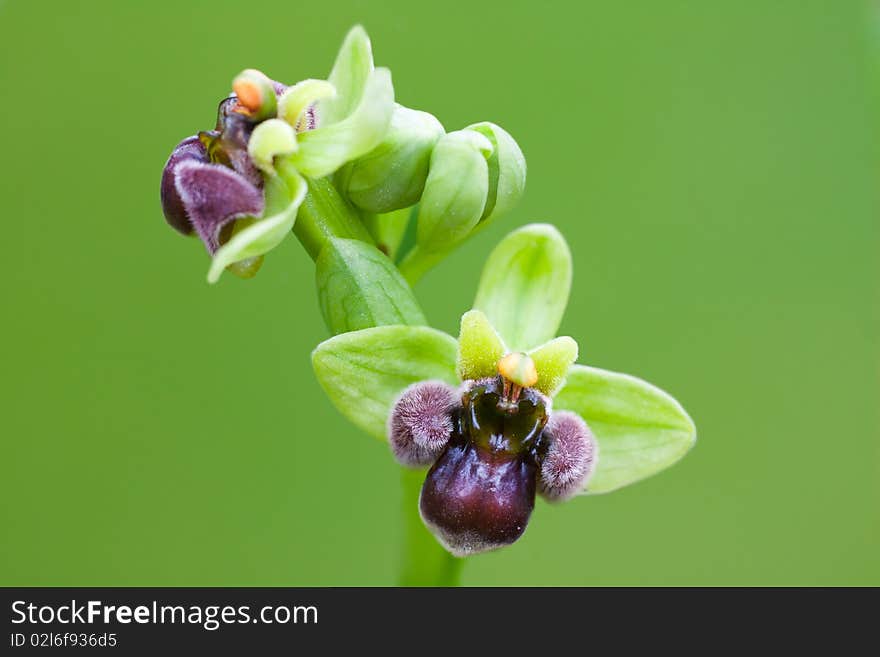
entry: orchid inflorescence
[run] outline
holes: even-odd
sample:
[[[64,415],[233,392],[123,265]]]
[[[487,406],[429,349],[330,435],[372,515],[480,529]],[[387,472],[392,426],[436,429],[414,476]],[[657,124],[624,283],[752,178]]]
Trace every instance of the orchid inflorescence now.
[[[583,493],[606,493],[649,476],[679,460],[695,441],[694,423],[672,396],[634,377],[576,364],[579,346],[572,338],[555,336],[570,296],[572,261],[565,239],[549,224],[530,224],[504,237],[486,262],[472,309],[462,316],[458,340],[429,326],[411,287],[424,273],[450,255],[460,243],[515,206],[525,188],[526,162],[514,139],[498,125],[483,121],[449,133],[433,115],[396,104],[389,70],[374,67],[370,42],[362,27],[350,30],[327,80],[310,79],[288,86],[248,68],[233,79],[232,94],[220,101],[215,127],[180,141],[167,161],[160,185],[165,220],[181,233],[197,235],[212,258],[207,279],[215,283],[224,270],[249,279],[259,270],[265,255],[293,232],[314,261],[320,310],[333,337],[319,344],[311,356],[318,381],[339,411],[364,431],[388,442],[395,458],[406,468],[428,468],[418,505],[423,522],[451,554],[464,556],[508,545],[523,535],[538,495],[556,503]]]
[[[525,161],[515,141],[501,127],[485,121],[448,134],[433,115],[396,104],[389,69],[374,67],[370,42],[363,28],[356,27],[347,35],[328,80],[308,79],[288,87],[251,68],[233,79],[233,93],[220,102],[215,128],[184,139],[173,151],[163,171],[160,193],[167,222],[181,233],[198,235],[213,259],[207,279],[216,283],[224,268],[247,279],[257,272],[265,255],[293,230],[302,206],[329,204],[346,216],[336,219],[332,236],[352,238],[375,244],[389,257],[395,257],[404,235],[411,208],[418,207],[416,240],[400,265],[416,277],[441,260],[452,248],[517,203],[525,184]],[[324,244],[303,243],[315,257]]]

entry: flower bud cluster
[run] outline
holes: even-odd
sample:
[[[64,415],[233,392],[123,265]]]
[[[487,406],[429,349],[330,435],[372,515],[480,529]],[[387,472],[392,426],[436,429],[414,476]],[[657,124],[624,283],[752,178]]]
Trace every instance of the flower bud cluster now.
[[[361,27],[356,27],[347,35],[328,79],[307,79],[289,87],[252,68],[243,71],[232,81],[232,94],[220,103],[215,128],[184,139],[171,153],[161,177],[161,198],[166,221],[181,233],[198,235],[213,259],[209,280],[215,282],[224,268],[246,277],[255,273],[266,254],[293,230],[301,205],[311,206],[307,196],[314,193],[312,181],[325,178],[331,181],[338,199],[330,213],[346,213],[364,225],[363,234],[391,257],[407,228],[408,215],[401,221],[399,211],[414,209],[416,242],[404,260],[410,270],[424,271],[475,231],[514,205],[525,189],[525,158],[512,137],[497,125],[482,122],[448,134],[435,116],[396,103],[389,70],[374,67],[369,39]],[[335,234],[324,225],[328,237],[352,237],[347,234]]]

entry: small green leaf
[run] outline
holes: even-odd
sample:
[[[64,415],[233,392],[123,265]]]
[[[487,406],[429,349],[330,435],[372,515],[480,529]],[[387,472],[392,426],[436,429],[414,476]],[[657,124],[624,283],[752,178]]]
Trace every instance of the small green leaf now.
[[[257,125],[254,129],[248,143],[248,153],[255,165],[264,172],[270,174],[275,174],[274,161],[275,156],[289,155],[297,150],[297,138],[294,128],[286,122],[280,119],[269,119]]]
[[[339,121],[349,116],[361,100],[367,80],[374,68],[370,39],[362,26],[356,25],[347,34],[339,51],[328,80],[336,91],[336,96],[321,101],[318,106],[319,125],[328,125]]]
[[[598,459],[596,469],[587,486],[587,493],[603,493],[612,491],[650,476],[670,466],[682,458],[695,443],[696,429],[692,420],[677,401],[659,388],[632,376],[579,365],[575,365],[570,369],[567,382],[554,401],[554,408],[569,410],[579,414],[589,425],[598,443]]]
[[[209,283],[215,283],[226,267],[233,263],[264,254],[277,246],[290,232],[296,220],[297,212],[305,196],[307,188],[306,181],[288,166],[284,168],[284,177],[274,176],[268,177],[265,185],[266,205],[263,218],[258,219],[246,228],[237,233],[215,253],[207,277]]]
[[[489,188],[487,159],[492,153],[491,141],[476,131],[462,130],[450,133],[442,137],[436,144],[431,155],[429,172],[419,207],[417,233],[417,245],[423,253],[439,252],[447,249],[467,238],[482,216]]]
[[[458,376],[461,380],[478,379],[498,375],[498,362],[507,351],[503,342],[490,323],[485,314],[478,310],[472,310],[465,313],[461,319],[457,365]]]
[[[316,263],[316,281],[320,308],[326,324],[331,333],[336,334],[377,326],[401,324],[422,325],[427,323],[412,292],[392,262],[375,247],[358,240],[344,239],[331,239],[321,251]]]
[[[534,362],[538,377],[538,381],[533,386],[551,398],[555,396],[563,384],[570,368],[578,358],[578,343],[570,337],[564,336],[550,341],[536,348],[529,353]]]
[[[399,326],[384,326],[341,334],[323,342],[313,351],[312,362],[317,379],[336,408],[355,425],[377,438],[386,439],[386,425],[392,406],[402,391],[411,384],[430,379],[441,380],[455,386],[458,382],[455,370],[457,343],[451,336],[427,327]]]
[[[487,137],[493,145],[493,152],[488,161],[489,171],[489,192],[481,223],[487,223],[512,209],[523,195],[526,183],[526,160],[517,143],[509,133],[495,124],[488,122],[482,122],[467,127],[466,129],[476,131]]]
[[[342,184],[352,202],[360,208],[373,213],[385,213],[411,206],[418,202],[424,190],[432,148],[444,133],[443,127],[433,115],[397,105],[393,112],[389,128],[381,144],[362,157],[348,164],[343,171],[344,177]]]
[[[555,336],[568,301],[572,271],[571,255],[567,243],[555,227],[548,224],[530,224],[510,233],[495,247],[484,266],[473,308],[482,310],[512,351],[526,351],[551,339]]]
[[[313,79],[305,79],[287,89],[278,100],[278,117],[282,119],[295,128],[299,127],[302,115],[309,106],[321,100],[335,98],[336,90],[331,83],[325,80]]]
[[[294,163],[304,175],[315,178],[328,176],[348,161],[363,156],[380,144],[388,129],[394,106],[394,93],[390,71],[385,68],[377,68],[370,73],[362,96],[359,103],[351,114],[337,123],[320,125],[317,129],[299,133],[300,149],[292,156]]]

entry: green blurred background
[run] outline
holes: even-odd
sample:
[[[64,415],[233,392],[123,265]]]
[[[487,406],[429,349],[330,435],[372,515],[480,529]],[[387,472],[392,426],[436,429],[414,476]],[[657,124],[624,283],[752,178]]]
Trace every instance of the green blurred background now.
[[[326,76],[346,29],[361,21],[371,34],[377,63],[391,67],[399,101],[435,113],[449,130],[490,118],[515,135],[529,160],[528,193],[518,209],[430,274],[416,289],[434,326],[452,332],[471,302],[482,261],[499,236],[528,221],[553,221],[570,240],[576,264],[572,301],[561,330],[581,341],[582,362],[641,375],[680,398],[699,426],[698,446],[674,469],[617,493],[537,508],[526,536],[512,548],[469,560],[462,581],[469,585],[880,584],[880,423],[878,419],[878,118],[872,40],[877,34],[872,4],[839,0],[495,2],[88,1],[0,0],[0,95],[2,102],[3,271],[0,585],[377,585],[394,583],[399,559],[398,469],[385,446],[351,428],[333,409],[312,378],[308,352],[326,336],[314,296],[312,263],[293,238],[271,254],[257,279],[206,285],[207,257],[199,243],[181,238],[163,224],[157,186],[164,159],[179,139],[214,123],[216,105],[240,68],[257,67],[284,81]]]

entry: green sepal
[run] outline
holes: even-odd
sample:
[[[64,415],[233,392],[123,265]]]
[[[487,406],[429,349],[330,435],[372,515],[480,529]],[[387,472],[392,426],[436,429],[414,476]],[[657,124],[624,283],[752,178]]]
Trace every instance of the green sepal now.
[[[578,358],[578,344],[572,337],[563,336],[554,339],[532,350],[529,354],[534,362],[538,377],[538,381],[532,386],[551,398],[555,396],[565,381],[570,368]]]
[[[358,240],[344,239],[331,239],[321,251],[316,263],[316,283],[320,308],[326,324],[331,333],[336,334],[377,326],[401,324],[420,325],[428,324],[411,290],[392,262],[375,247]]]
[[[458,343],[459,347],[456,369],[460,380],[470,380],[496,376],[498,372],[497,366],[500,359],[507,351],[503,341],[493,327],[484,313],[478,310],[472,310],[465,313],[461,318],[459,339]]]
[[[350,115],[335,124],[322,120],[316,129],[299,133],[299,149],[292,157],[295,165],[304,175],[315,178],[327,176],[349,161],[363,156],[380,144],[388,129],[394,106],[394,93],[390,71],[385,68],[376,68],[369,74],[364,90],[359,102]]]
[[[374,149],[362,157],[349,163],[343,171],[342,187],[355,205],[368,212],[380,214],[411,206],[418,202],[424,190],[432,148],[444,133],[444,128],[434,116],[428,113],[396,105],[388,130],[382,142]]]
[[[336,408],[354,424],[376,438],[385,439],[387,421],[394,403],[404,389],[414,383],[426,380],[441,380],[453,385],[458,384],[455,369],[457,342],[451,336],[428,327],[400,326],[383,326],[338,335],[321,343],[312,353],[312,363],[318,381]]]
[[[274,248],[289,234],[295,223],[298,210],[305,196],[307,189],[306,181],[294,170],[288,166],[283,166],[279,176],[267,176],[264,191],[266,202],[263,218],[256,219],[249,225],[235,234],[214,255],[207,277],[208,283],[216,283],[225,268],[233,263],[260,256]]]
[[[596,438],[598,446],[598,458],[595,472],[588,482],[585,493],[606,493],[646,478],[670,466],[682,458],[696,442],[696,429],[694,423],[679,403],[667,393],[636,377],[575,364],[569,371],[567,382],[554,400],[554,408],[573,411],[585,420]]]
[[[483,311],[511,351],[526,351],[555,337],[567,304],[571,285],[572,265],[570,250],[565,240],[556,228],[548,224],[530,224],[508,234],[491,252],[483,269],[473,308]]]
[[[487,137],[493,146],[493,151],[488,160],[489,180],[489,191],[481,222],[487,223],[509,211],[517,204],[525,191],[527,167],[525,158],[517,143],[510,134],[499,126],[489,122],[481,122],[467,127],[466,129],[476,131]]]
[[[416,242],[422,253],[440,252],[448,249],[467,238],[482,216],[486,201],[489,187],[487,158],[491,155],[493,148],[491,142],[477,131],[463,130],[446,134],[437,142],[431,155],[429,171],[419,207]]]
[[[337,92],[333,97],[321,100],[317,105],[317,111],[319,126],[332,124],[348,117],[359,103],[368,79],[374,68],[370,39],[362,26],[356,24],[347,34],[341,46],[328,80]]]

